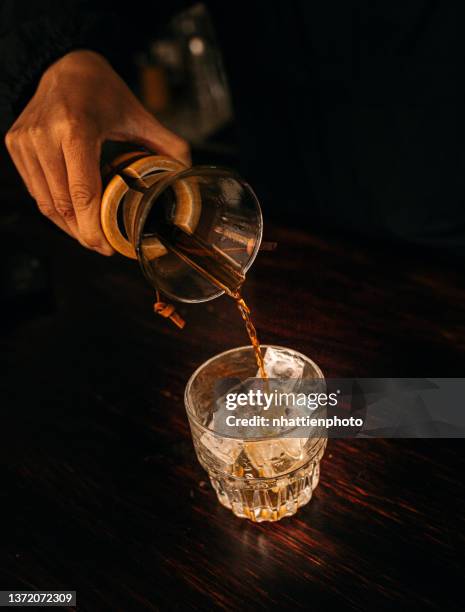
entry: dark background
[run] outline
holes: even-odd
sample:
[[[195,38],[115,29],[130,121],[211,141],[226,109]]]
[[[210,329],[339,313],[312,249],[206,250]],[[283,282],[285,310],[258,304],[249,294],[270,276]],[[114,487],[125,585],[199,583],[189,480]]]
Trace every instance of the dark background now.
[[[312,501],[294,517],[275,524],[254,524],[237,518],[220,506],[194,454],[183,403],[184,385],[195,368],[217,352],[246,343],[246,335],[233,304],[225,297],[207,304],[179,307],[188,324],[183,332],[151,313],[153,294],[133,262],[116,256],[109,259],[84,250],[39,216],[6,161],[3,166],[2,269],[13,290],[4,296],[1,341],[2,444],[0,454],[1,539],[0,564],[2,589],[76,589],[79,610],[303,609],[341,605],[346,609],[462,609],[464,491],[462,440],[331,440],[323,460],[321,481]],[[454,258],[424,250],[404,248],[266,224],[266,240],[278,241],[277,251],[260,253],[249,275],[245,289],[262,341],[290,346],[314,358],[327,376],[461,376],[465,350],[463,269]]]
[[[153,294],[134,263],[118,256],[108,259],[81,248],[40,216],[2,149],[0,161],[1,385],[2,442],[0,448],[0,586],[4,589],[75,589],[80,610],[306,609],[310,608],[463,610],[464,457],[462,440],[330,440],[315,498],[294,517],[275,524],[254,524],[236,518],[220,505],[195,457],[183,403],[184,386],[193,370],[216,353],[248,342],[234,304],[225,297],[206,304],[178,308],[188,323],[183,332],[152,313]],[[373,3],[290,3],[266,12],[262,3],[238,3],[232,14],[226,7],[212,10],[233,90],[235,119],[194,146],[194,163],[221,163],[240,169],[258,191],[265,215],[265,240],[278,242],[276,251],[259,253],[244,289],[262,342],[287,345],[312,357],[328,377],[462,377],[465,354],[465,295],[463,246],[463,6],[435,2]],[[124,26],[135,21],[144,33],[153,23],[126,9]],[[54,16],[82,25],[56,3]],[[131,37],[113,36],[120,50],[132,48]],[[9,64],[13,75],[23,74],[15,61]],[[86,3],[71,3],[79,12]],[[10,46],[11,58],[21,58]]]
[[[428,0],[410,0],[406,2],[329,0],[323,4],[301,0],[265,2],[240,0],[233,3],[204,2],[210,13],[214,32],[204,31],[204,40],[220,48],[234,106],[235,167],[254,185],[267,214],[283,224],[298,224],[310,231],[318,224],[330,229],[447,248],[464,257],[465,251],[465,120],[464,116],[465,6],[461,1],[444,3]],[[31,4],[7,0],[1,4],[0,53],[3,59],[0,68],[0,124],[5,130],[29,99],[44,69],[69,50],[88,47],[104,54],[118,71],[137,88],[133,59],[147,52],[156,36],[164,37],[170,21],[181,9],[191,10],[194,2],[140,2],[133,11],[110,2],[93,3],[85,0],[73,0],[65,4],[52,0]],[[197,34],[193,29],[184,35],[185,46]],[[177,125],[181,135],[187,130]]]

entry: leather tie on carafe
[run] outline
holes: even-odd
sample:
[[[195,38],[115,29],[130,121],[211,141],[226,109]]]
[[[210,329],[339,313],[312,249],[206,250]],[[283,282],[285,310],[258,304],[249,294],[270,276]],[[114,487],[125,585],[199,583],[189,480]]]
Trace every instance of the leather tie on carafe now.
[[[165,318],[169,318],[178,328],[183,329],[185,325],[185,320],[177,313],[173,304],[166,302],[161,301],[161,295],[160,291],[156,288],[156,300],[153,306],[153,309],[155,313]]]

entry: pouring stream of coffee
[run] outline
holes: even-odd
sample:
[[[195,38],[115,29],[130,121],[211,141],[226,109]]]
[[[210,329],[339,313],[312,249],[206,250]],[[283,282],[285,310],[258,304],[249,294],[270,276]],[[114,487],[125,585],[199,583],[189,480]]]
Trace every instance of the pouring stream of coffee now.
[[[249,308],[241,295],[241,287],[245,280],[245,276],[240,270],[239,264],[220,249],[209,244],[196,235],[190,235],[173,226],[165,226],[165,231],[157,231],[153,233],[167,249],[174,253],[182,260],[204,277],[235,300],[239,311],[243,319],[254,353],[261,377],[267,379],[263,357],[255,326],[252,321]]]

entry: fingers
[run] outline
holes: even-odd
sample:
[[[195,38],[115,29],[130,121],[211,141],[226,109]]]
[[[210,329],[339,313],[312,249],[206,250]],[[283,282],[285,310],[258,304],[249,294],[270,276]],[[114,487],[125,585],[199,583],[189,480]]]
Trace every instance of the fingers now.
[[[35,154],[31,154],[24,157],[24,162],[27,174],[30,178],[31,185],[30,192],[35,200],[41,213],[49,219],[69,235],[79,241],[77,229],[57,210],[54,198],[47,183],[46,177],[43,168]]]
[[[77,239],[76,233],[56,210],[42,167],[34,151],[28,151],[23,149],[21,145],[20,139],[16,139],[6,138],[6,144],[11,157],[29,193],[35,199],[41,213],[48,218],[69,235]]]
[[[5,140],[9,152],[29,192],[36,201],[40,211],[59,227],[83,245],[109,256],[114,252],[106,240],[100,225],[100,206],[101,186],[99,164],[99,148],[97,140],[86,136],[83,130],[76,136],[68,125],[65,132],[35,128],[26,130],[10,131]]]
[[[69,135],[62,140],[63,153],[67,176],[68,191],[80,236],[86,245],[104,255],[110,255],[115,253],[106,239],[100,224],[101,181],[100,172],[100,145],[97,139],[83,133],[78,136]]]
[[[42,136],[36,136],[35,145],[35,149],[45,183],[52,200],[56,212],[59,216],[64,224],[69,228],[74,236],[83,244],[74,212],[72,202],[69,193],[65,162],[61,149],[55,145],[51,145],[43,134]],[[34,154],[30,156],[33,158]]]
[[[29,191],[36,201],[41,212],[57,225],[84,245],[106,255],[114,253],[103,232],[100,221],[101,186],[100,167],[100,147],[103,140],[119,140],[141,144],[154,151],[170,156],[189,166],[191,162],[189,145],[186,141],[163,126],[138,103],[134,104],[130,95],[124,91],[128,101],[123,113],[111,118],[111,109],[104,109],[99,121],[89,119],[89,113],[74,116],[51,113],[44,119],[39,110],[44,107],[33,100],[17,121],[6,137],[6,144],[11,156]],[[112,129],[105,125],[107,120],[113,125],[117,125],[117,129]]]

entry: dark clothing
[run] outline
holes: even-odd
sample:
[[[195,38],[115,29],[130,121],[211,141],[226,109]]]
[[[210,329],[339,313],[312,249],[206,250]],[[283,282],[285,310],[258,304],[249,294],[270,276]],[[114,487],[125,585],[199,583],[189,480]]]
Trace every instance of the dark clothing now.
[[[237,2],[207,3],[217,30],[233,95],[243,171],[256,188],[265,210],[273,206],[286,219],[304,218],[309,231],[316,220],[373,234],[385,233],[418,242],[465,250],[465,4],[457,2],[440,3],[427,0],[364,2],[327,1]],[[2,10],[0,100],[5,128],[32,92],[41,72],[54,60],[73,48],[92,48],[108,56],[116,69],[125,71],[121,60],[130,56],[137,45],[143,46],[170,13],[186,3],[153,2],[119,14],[110,3],[71,2],[41,2],[29,9],[17,2],[4,2]]]

